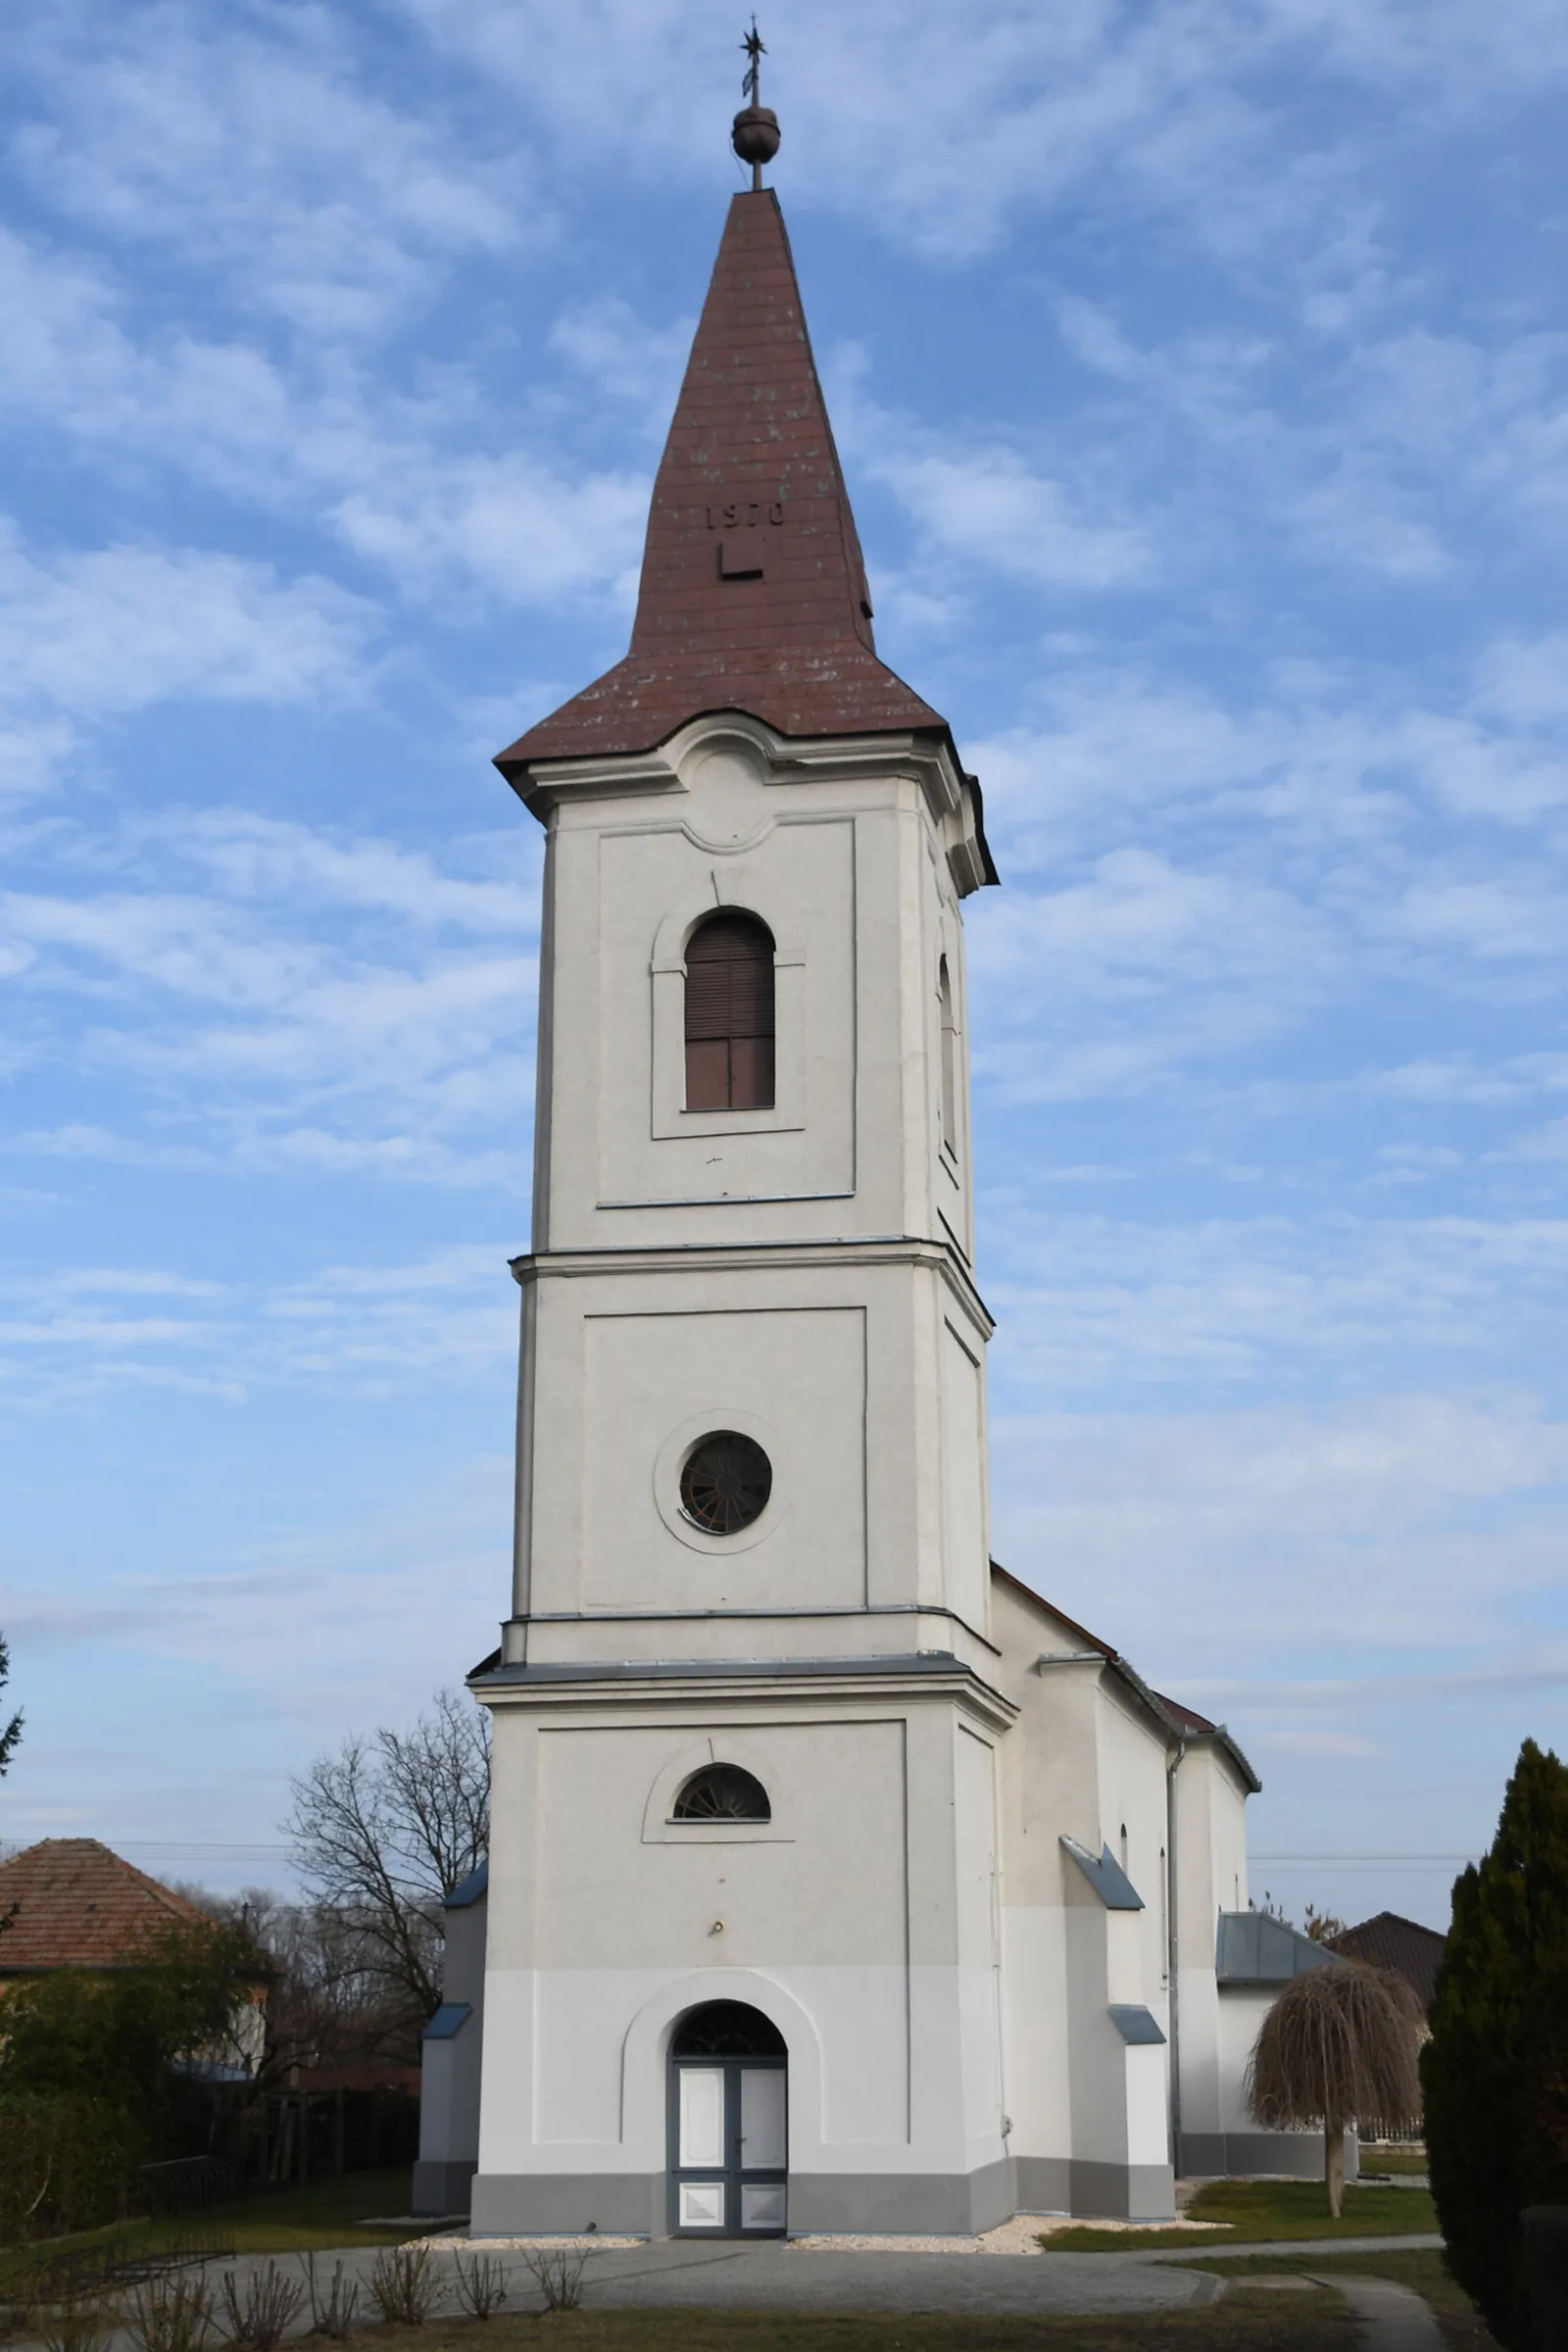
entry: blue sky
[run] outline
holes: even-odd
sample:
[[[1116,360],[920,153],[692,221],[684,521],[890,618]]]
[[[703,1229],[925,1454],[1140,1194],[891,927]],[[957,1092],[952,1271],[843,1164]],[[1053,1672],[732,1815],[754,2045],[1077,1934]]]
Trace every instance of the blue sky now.
[[[1254,1891],[1443,1920],[1452,1858],[1485,1843],[1519,1738],[1567,1736],[1568,636],[1561,587],[1568,528],[1567,16],[1549,0],[1062,0],[1054,8],[785,0],[763,21],[781,192],[875,590],[881,650],[951,720],[981,776],[1004,888],[968,902],[999,1556],[1239,1734],[1260,1769]],[[92,1832],[172,1875],[277,1881],[286,1775],[348,1729],[404,1717],[490,1646],[505,1600],[516,1298],[504,1259],[526,1242],[539,841],[488,756],[623,652],[650,479],[731,189],[742,22],[727,0],[24,1],[8,14],[0,370],[0,1609],[29,1728],[0,1800],[0,1837]]]

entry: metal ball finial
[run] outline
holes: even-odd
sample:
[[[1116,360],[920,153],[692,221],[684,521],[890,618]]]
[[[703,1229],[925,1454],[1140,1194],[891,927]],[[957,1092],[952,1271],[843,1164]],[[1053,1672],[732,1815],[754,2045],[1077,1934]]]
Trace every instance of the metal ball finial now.
[[[736,114],[732,129],[732,143],[738,157],[756,169],[771,161],[779,149],[781,137],[776,116],[771,109],[753,105]]]
[[[748,57],[748,68],[743,82],[743,93],[751,102],[733,119],[732,143],[737,156],[752,167],[753,191],[761,190],[761,168],[775,156],[782,141],[776,115],[760,103],[760,60],[766,52],[754,20],[741,44]]]

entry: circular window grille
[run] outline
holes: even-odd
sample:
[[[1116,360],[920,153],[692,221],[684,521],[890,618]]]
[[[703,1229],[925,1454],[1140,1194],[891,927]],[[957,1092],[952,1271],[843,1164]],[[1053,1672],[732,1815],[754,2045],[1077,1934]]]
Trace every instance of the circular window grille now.
[[[735,1534],[756,1522],[766,1505],[771,1492],[771,1466],[765,1453],[754,1440],[735,1432],[722,1430],[702,1440],[688,1457],[680,1477],[680,1499],[687,1516],[704,1531],[719,1536]]]

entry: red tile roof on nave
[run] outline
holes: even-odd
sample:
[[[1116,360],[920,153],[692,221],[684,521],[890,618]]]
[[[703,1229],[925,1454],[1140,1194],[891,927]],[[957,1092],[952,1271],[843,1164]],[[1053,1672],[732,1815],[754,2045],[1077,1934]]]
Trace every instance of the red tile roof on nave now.
[[[0,1936],[0,1978],[69,1966],[103,1968],[131,1965],[148,1939],[172,1925],[201,1923],[204,1915],[187,1900],[134,1867],[98,1840],[84,1838],[45,1839],[0,1865],[0,1918],[17,1908]]]
[[[735,195],[654,490],[631,648],[626,659],[498,756],[496,766],[519,789],[530,762],[647,752],[705,710],[748,711],[787,737],[898,732],[947,735],[947,722],[876,657],[862,556],[812,356],[785,225],[771,189]]]

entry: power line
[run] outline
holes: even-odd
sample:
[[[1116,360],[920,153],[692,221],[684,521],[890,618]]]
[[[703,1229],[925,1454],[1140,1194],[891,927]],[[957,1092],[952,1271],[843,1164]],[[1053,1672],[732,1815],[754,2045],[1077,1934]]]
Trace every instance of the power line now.
[[[1265,1864],[1277,1867],[1286,1865],[1357,1866],[1436,1866],[1448,1867],[1470,1863],[1480,1858],[1475,1852],[1448,1854],[1434,1853],[1414,1854],[1251,1854],[1249,1862],[1259,1865]]]

